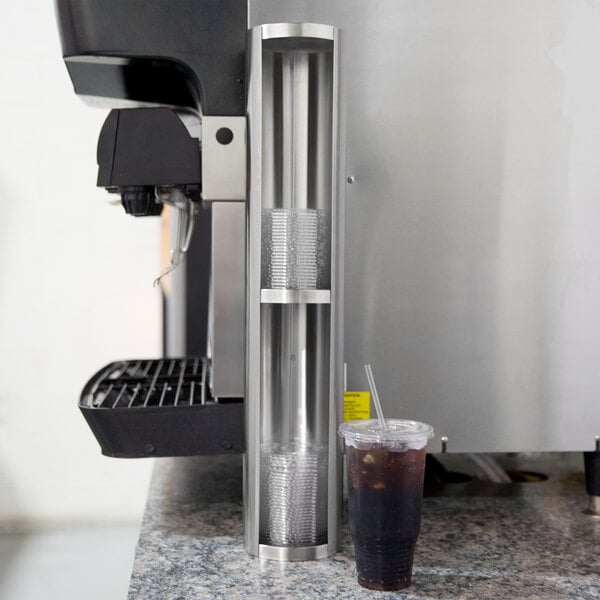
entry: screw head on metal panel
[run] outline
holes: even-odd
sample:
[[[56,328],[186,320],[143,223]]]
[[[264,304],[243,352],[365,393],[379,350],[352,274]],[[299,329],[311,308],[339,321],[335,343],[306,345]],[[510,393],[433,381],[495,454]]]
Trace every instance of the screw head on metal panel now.
[[[144,452],[147,454],[154,454],[155,450],[156,450],[154,445],[152,444],[146,444],[144,447]]]
[[[222,443],[222,447],[226,450],[230,450],[233,448],[233,444],[232,442],[228,440],[224,440]]]
[[[347,183],[352,184],[356,182],[355,176],[351,175],[350,174],[347,178]]]
[[[442,446],[442,453],[446,453],[448,441],[449,441],[447,436],[442,436],[440,439]]]

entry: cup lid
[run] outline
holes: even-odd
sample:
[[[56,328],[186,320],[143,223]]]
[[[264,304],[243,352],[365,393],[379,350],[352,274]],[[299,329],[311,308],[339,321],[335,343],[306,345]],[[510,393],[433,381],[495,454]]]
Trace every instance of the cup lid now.
[[[349,421],[341,424],[338,430],[338,434],[349,440],[374,443],[380,442],[407,442],[426,441],[434,436],[434,432],[433,427],[425,423],[410,420],[396,419],[386,419],[386,423],[387,431],[383,431],[377,419],[363,420]]]

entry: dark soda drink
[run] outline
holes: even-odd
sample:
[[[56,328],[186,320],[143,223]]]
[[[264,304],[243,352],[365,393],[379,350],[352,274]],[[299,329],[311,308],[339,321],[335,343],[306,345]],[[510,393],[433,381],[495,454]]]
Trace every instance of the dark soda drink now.
[[[351,537],[354,543],[358,581],[364,587],[376,590],[396,590],[410,586],[415,547],[420,529],[426,446],[427,440],[433,433],[430,427],[413,421],[401,421],[389,420],[391,432],[385,432],[389,435],[394,433],[393,424],[406,423],[428,427],[430,434],[414,439],[398,439],[400,425],[396,427],[396,439],[369,440],[365,432],[367,425],[362,425],[360,438],[352,437],[348,430],[362,421],[343,424],[339,431],[346,438],[346,458],[348,482],[348,499]]]
[[[361,450],[351,447],[347,447],[348,497],[351,535],[355,546],[357,572],[360,585],[377,590],[393,590],[410,586],[414,551],[420,529],[425,449],[397,452],[384,447],[374,447],[368,450]]]

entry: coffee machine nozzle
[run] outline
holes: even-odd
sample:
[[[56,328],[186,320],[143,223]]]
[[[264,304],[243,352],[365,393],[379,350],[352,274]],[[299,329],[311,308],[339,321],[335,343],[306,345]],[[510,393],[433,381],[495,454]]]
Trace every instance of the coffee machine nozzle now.
[[[97,152],[98,172],[97,185],[113,193],[119,193],[126,213],[136,216],[157,216],[162,212],[162,204],[155,189],[176,188],[192,200],[199,200],[201,180],[201,155],[198,140],[192,137],[178,115],[170,108],[133,108],[129,109],[115,109],[110,112],[100,133]]]

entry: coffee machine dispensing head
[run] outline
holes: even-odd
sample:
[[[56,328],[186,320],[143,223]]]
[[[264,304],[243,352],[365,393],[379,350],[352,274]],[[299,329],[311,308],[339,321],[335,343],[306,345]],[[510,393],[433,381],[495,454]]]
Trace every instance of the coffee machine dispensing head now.
[[[173,206],[177,215],[177,232],[174,247],[171,251],[170,263],[166,266],[155,281],[155,286],[162,277],[178,266],[187,253],[193,231],[196,205],[200,200],[201,186],[201,155],[199,141],[191,136],[182,119],[171,109],[161,108],[114,109],[110,112],[100,133],[97,152],[97,160],[99,169],[97,185],[121,196],[121,203],[126,213],[137,217],[161,215],[164,203]]]
[[[341,385],[341,207],[337,197],[337,32],[334,27],[314,24],[269,24],[251,30],[248,105],[250,184],[248,208],[247,273],[245,516],[247,551],[260,557],[283,560],[315,559],[337,551],[340,509],[339,445],[336,436]]]

